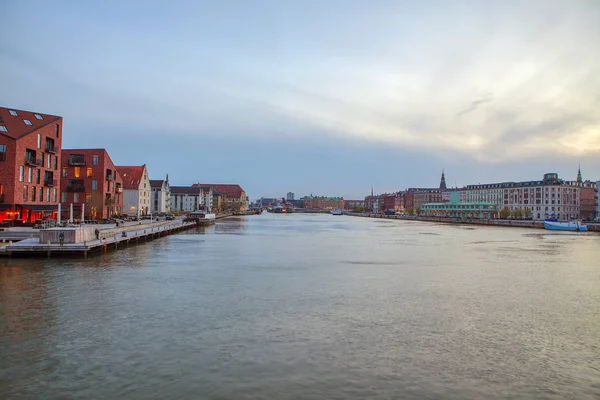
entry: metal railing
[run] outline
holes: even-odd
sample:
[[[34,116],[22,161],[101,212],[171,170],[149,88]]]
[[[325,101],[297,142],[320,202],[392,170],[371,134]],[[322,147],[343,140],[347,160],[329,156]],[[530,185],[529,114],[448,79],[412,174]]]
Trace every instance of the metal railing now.
[[[46,152],[52,153],[56,153],[56,149],[54,145],[46,144],[45,148]]]
[[[115,175],[111,175],[107,174],[106,176],[106,180],[115,180]]]
[[[66,190],[68,192],[85,192],[85,186],[83,185],[67,185]]]
[[[26,165],[37,166],[42,166],[43,163],[42,162],[41,158],[37,158],[34,156],[26,156],[25,159],[25,163]]]
[[[70,158],[69,159],[69,166],[85,166],[86,164],[86,163],[85,159],[81,158],[74,159]]]
[[[52,187],[57,186],[57,180],[51,179],[44,179],[44,186]]]

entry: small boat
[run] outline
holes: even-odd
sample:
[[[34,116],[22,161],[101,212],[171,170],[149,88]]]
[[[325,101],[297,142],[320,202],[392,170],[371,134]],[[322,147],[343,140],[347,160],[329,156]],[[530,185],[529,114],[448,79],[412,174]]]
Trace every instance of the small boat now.
[[[196,222],[197,225],[202,226],[206,226],[212,224],[216,222],[216,214],[212,213],[208,213],[204,211],[196,211],[189,214],[185,220],[187,222]]]
[[[587,225],[583,225],[578,222],[580,221],[566,221],[562,222],[556,221],[551,221],[545,220],[544,225],[545,229],[549,230],[564,231],[573,231],[580,232],[587,231]]]
[[[332,210],[331,213],[333,215],[343,215],[343,211],[340,209],[335,209],[337,210]]]

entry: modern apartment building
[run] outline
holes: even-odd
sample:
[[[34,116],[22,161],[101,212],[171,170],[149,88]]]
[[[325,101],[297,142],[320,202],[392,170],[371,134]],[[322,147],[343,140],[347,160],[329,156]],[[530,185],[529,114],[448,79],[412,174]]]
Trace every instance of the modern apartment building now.
[[[203,209],[203,198],[201,188],[196,186],[170,186],[170,208],[172,212],[191,212]]]
[[[95,220],[106,219],[123,214],[123,181],[113,162],[105,149],[63,149],[62,154],[61,187],[62,219],[70,219],[70,208],[73,204],[73,219],[79,220],[83,211],[86,220]]]
[[[10,225],[30,223],[43,219],[56,219],[59,201],[60,183],[58,176],[61,163],[62,125],[63,121],[62,117],[8,108],[0,107],[0,223],[5,223]]]
[[[193,185],[193,187],[212,187],[213,192],[223,196],[224,200],[224,209],[231,212],[246,212],[249,206],[249,201],[245,192],[240,185],[234,184],[204,184],[198,183]]]
[[[151,213],[151,186],[146,165],[139,166],[116,166],[117,170],[123,180],[123,209],[122,213],[131,216],[135,216],[139,217],[143,215],[147,215]]]
[[[151,190],[151,213],[160,212],[171,212],[171,197],[169,180],[168,173],[165,180],[150,180]]]

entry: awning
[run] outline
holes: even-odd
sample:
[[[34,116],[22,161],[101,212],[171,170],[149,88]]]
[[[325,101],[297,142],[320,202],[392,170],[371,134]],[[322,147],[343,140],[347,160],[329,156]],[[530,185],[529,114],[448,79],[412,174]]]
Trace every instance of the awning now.
[[[28,205],[22,205],[22,204],[18,206],[20,206],[29,210],[32,212],[50,212],[57,211],[58,209],[58,205],[34,205],[36,204]]]
[[[0,203],[0,211],[4,211],[9,209],[12,208],[13,205],[12,204],[8,204]]]

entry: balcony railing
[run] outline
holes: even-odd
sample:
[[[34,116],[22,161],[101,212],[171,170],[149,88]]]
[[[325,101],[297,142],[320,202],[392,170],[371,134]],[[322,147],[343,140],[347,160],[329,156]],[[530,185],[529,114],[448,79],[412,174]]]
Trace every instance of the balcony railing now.
[[[45,179],[44,182],[44,186],[51,187],[57,186],[57,180],[51,179]]]
[[[43,163],[42,162],[41,158],[37,158],[33,156],[26,156],[25,159],[25,163],[26,165],[37,166],[42,166]]]
[[[123,188],[121,187],[117,187],[116,190],[117,193],[121,193],[123,192]]]
[[[85,159],[81,158],[74,159],[70,158],[69,159],[69,166],[85,166],[86,164],[86,163]]]
[[[106,180],[113,181],[111,180],[115,180],[115,175],[108,175],[107,173],[106,178]]]
[[[54,145],[52,145],[46,144],[45,148],[46,152],[52,153],[56,153],[56,149]]]
[[[85,186],[83,185],[67,185],[67,189],[66,187],[67,192],[85,192]]]

